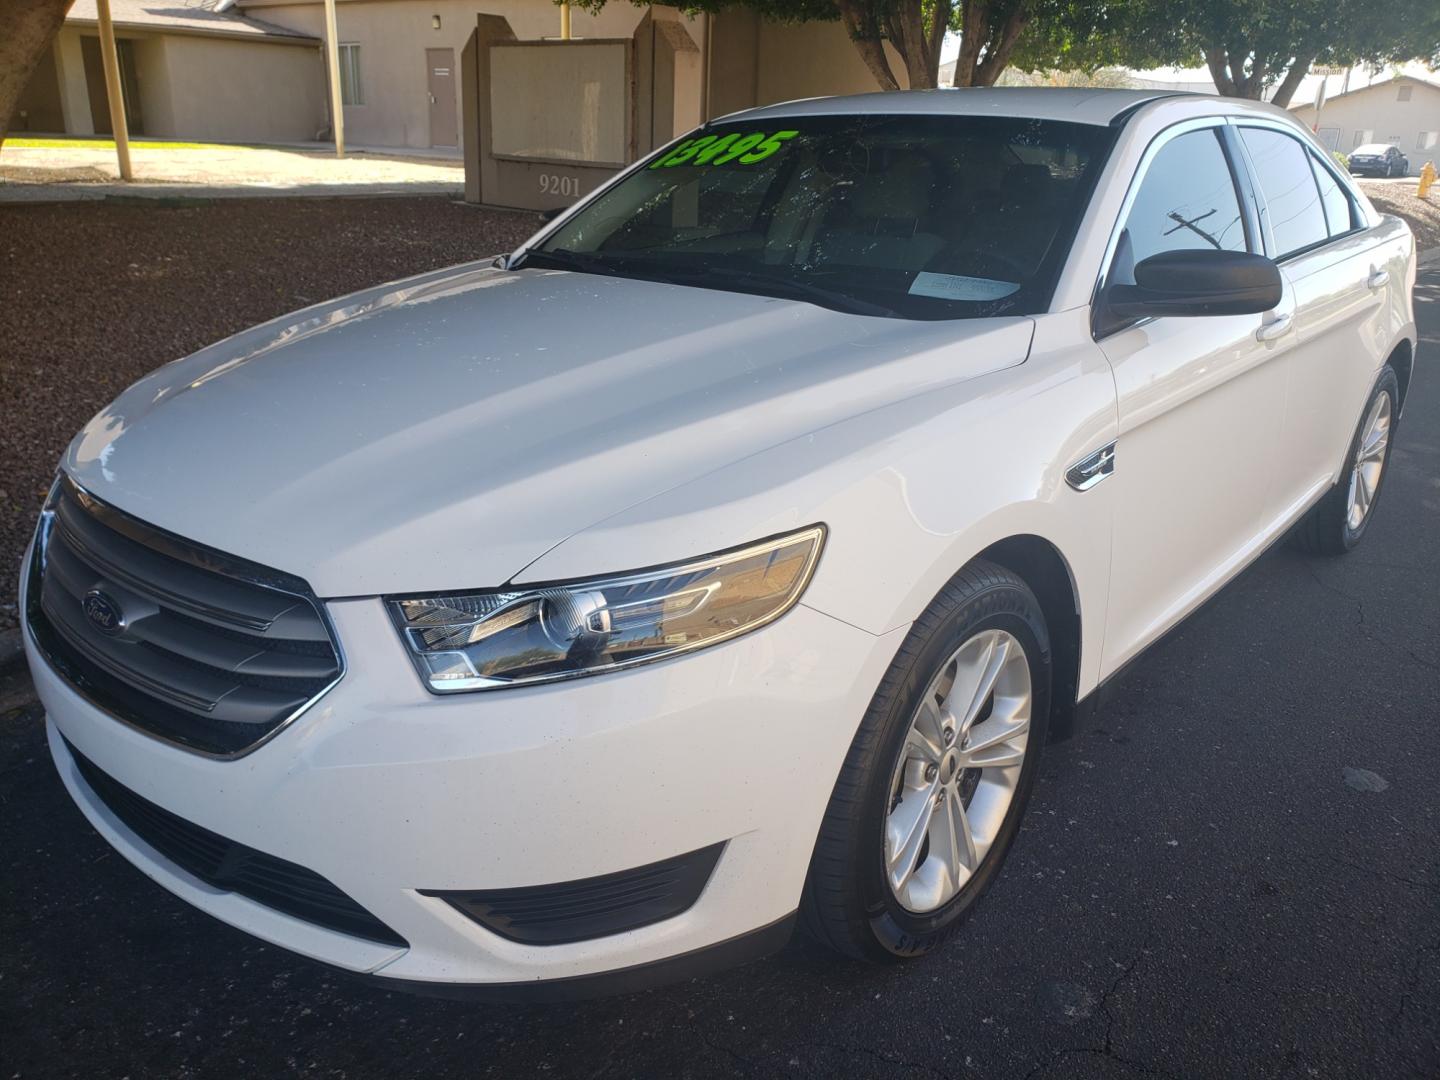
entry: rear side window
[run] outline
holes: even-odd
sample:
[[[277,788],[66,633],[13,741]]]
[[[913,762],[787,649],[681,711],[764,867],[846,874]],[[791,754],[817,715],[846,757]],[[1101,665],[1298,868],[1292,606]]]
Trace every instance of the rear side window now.
[[[1180,135],[1162,146],[1145,172],[1123,228],[1110,275],[1111,282],[1132,283],[1134,265],[1153,255],[1180,250],[1207,250],[1246,251],[1247,243],[1241,210],[1231,170],[1215,129],[1204,129]]]
[[[1324,241],[1331,235],[1317,182],[1309,161],[1309,153],[1299,141],[1281,132],[1263,128],[1241,127],[1241,136],[1251,157],[1262,199],[1262,216],[1268,217],[1276,248],[1274,257],[1279,259]]]
[[[1335,237],[1351,231],[1358,226],[1358,222],[1351,199],[1328,169],[1312,154],[1311,163],[1319,188],[1329,235]]]

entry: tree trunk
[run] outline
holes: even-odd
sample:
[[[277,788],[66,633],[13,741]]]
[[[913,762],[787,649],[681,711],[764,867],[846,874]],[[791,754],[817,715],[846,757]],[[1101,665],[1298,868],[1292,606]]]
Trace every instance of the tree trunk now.
[[[1314,59],[1313,55],[1302,55],[1295,58],[1285,76],[1279,85],[1272,99],[1272,103],[1282,108],[1288,108],[1295,91],[1308,73],[1310,66]]]
[[[988,0],[961,0],[961,43],[957,61],[954,83],[955,87],[967,87],[975,85],[976,70],[979,64],[981,51],[990,33]]]
[[[938,76],[944,36],[948,25],[952,8],[952,0],[934,0],[932,7],[930,24],[926,29],[926,37],[929,59],[930,86],[938,86]]]
[[[958,87],[992,87],[1008,65],[1020,38],[1034,16],[1032,6],[1021,2],[1007,15],[1004,22],[997,26],[993,21],[992,0],[961,0],[961,46],[957,64],[954,85]]]
[[[1218,93],[1224,96],[1237,96],[1235,85],[1229,74],[1225,49],[1218,47],[1207,47],[1204,51],[1205,59]]]
[[[0,0],[0,146],[4,141],[21,97],[46,50],[51,47],[73,0]]]
[[[890,67],[879,29],[872,14],[863,0],[834,0],[842,22],[859,54],[874,77],[882,91],[899,90],[899,84]]]
[[[1001,29],[998,39],[990,42],[984,58],[976,69],[973,85],[984,86],[993,86],[1009,62],[1020,37],[1030,20],[1030,13],[1020,8],[1011,14]]]
[[[1255,53],[1245,42],[1231,42],[1224,45],[1210,45],[1205,48],[1204,53],[1207,66],[1220,95],[1255,100],[1262,100],[1267,76],[1270,70],[1269,58]],[[1245,71],[1247,59],[1250,63],[1249,72]]]

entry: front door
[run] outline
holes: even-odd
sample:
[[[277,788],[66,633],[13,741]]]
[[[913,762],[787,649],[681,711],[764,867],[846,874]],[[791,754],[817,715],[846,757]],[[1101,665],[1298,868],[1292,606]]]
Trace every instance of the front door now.
[[[453,147],[458,145],[457,102],[455,88],[454,51],[448,48],[426,49],[431,146]]]
[[[1121,328],[1098,341],[1114,370],[1118,402],[1118,423],[1113,472],[1107,482],[1115,513],[1110,602],[1102,658],[1102,675],[1111,674],[1195,607],[1251,553],[1271,525],[1272,462],[1281,436],[1286,396],[1285,365],[1276,362],[1290,342],[1273,340],[1272,315],[1152,318]],[[1133,265],[1152,255],[1180,249],[1258,250],[1217,127],[1203,127],[1175,134],[1159,146],[1142,177],[1120,233],[1107,282],[1134,283]]]

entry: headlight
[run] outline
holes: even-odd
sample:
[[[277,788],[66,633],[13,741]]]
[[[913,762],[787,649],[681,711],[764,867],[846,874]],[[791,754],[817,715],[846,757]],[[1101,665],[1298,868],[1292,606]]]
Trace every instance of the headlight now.
[[[391,612],[424,680],[433,692],[449,693],[547,682],[616,670],[716,644],[761,627],[788,611],[798,600],[814,570],[825,535],[821,525],[786,536],[679,565],[603,579],[548,586],[389,601]]]

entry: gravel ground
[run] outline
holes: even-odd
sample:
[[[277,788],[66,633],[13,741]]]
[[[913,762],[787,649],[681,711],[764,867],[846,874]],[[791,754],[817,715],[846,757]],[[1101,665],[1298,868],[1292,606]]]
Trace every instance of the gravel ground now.
[[[1422,200],[1415,195],[1419,182],[1413,181],[1382,183],[1361,181],[1360,186],[1378,210],[1399,216],[1407,220],[1416,234],[1418,247],[1421,252],[1440,246],[1440,184],[1432,189],[1427,199]]]
[[[18,565],[58,457],[75,431],[122,389],[150,370],[241,329],[311,303],[404,276],[486,256],[512,247],[538,226],[535,216],[479,210],[441,198],[238,200],[222,203],[105,203],[0,207],[0,413],[6,420],[0,427],[0,631],[13,624]]]

